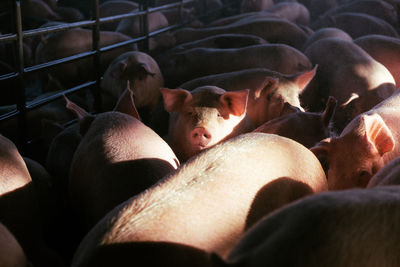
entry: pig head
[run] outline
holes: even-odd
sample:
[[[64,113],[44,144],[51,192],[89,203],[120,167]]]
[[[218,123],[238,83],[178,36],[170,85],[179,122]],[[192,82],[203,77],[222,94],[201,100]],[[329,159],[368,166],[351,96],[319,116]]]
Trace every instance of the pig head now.
[[[247,103],[249,91],[248,89],[232,92],[227,92],[219,87],[211,86],[204,86],[195,89],[191,92],[183,89],[172,89],[162,88],[161,92],[163,96],[165,109],[170,113],[170,120],[167,141],[179,159],[179,160],[184,161],[203,150],[212,146],[221,141],[245,132],[251,131],[253,127],[251,122],[246,113]]]
[[[355,118],[343,131],[339,137],[328,138],[323,140],[311,149],[317,156],[326,158],[329,163],[328,178],[328,185],[331,190],[345,189],[355,187],[366,187],[372,176],[387,163],[396,151],[395,150],[396,136],[395,132],[389,128],[387,124],[377,112],[371,114],[363,114]]]

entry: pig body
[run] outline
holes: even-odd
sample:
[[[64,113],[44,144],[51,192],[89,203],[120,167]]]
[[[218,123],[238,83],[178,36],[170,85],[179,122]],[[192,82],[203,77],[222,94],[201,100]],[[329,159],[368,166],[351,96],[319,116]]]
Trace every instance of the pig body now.
[[[295,2],[279,2],[281,3],[276,3],[266,9],[265,10],[265,11],[278,16],[282,18],[284,18],[292,22],[297,24],[308,25],[310,22],[310,15],[308,9],[302,4]]]
[[[109,1],[102,3],[99,7],[99,15],[102,19],[102,17],[106,17],[113,16],[121,14],[129,13],[139,8],[139,5],[137,3],[130,1],[122,0],[119,0],[115,1]],[[105,24],[101,25],[102,30],[106,30],[111,31],[115,30],[118,27],[119,21],[115,21],[117,22],[112,22]]]
[[[360,13],[370,15],[384,20],[393,26],[397,25],[397,12],[395,8],[390,4],[384,1],[374,0],[360,0],[358,1],[352,1],[340,4],[340,5],[327,11],[323,16],[328,16],[326,15],[332,16],[340,13],[351,12]]]
[[[285,74],[293,74],[312,69],[311,61],[300,51],[287,45],[281,44],[264,44],[232,49],[223,49],[195,48],[176,54],[169,59],[165,59],[165,62],[160,62],[160,67],[164,75],[167,85],[171,87],[175,87],[180,84],[198,77],[209,75],[246,69],[251,68],[267,68]]]
[[[60,257],[54,252],[48,248],[43,239],[42,224],[39,212],[39,205],[36,193],[31,177],[24,161],[14,144],[7,138],[0,136],[0,164],[1,168],[0,179],[0,220],[16,238],[25,252],[28,259],[34,264],[38,266],[61,266],[62,261]]]
[[[212,36],[179,45],[169,50],[168,49],[168,53],[172,53],[198,47],[211,48],[240,48],[253,45],[266,44],[267,42],[263,39],[257,36],[248,34],[219,34]]]
[[[174,35],[176,39],[176,43],[179,44],[207,37],[213,35],[225,33],[233,33],[250,34],[258,36],[272,43],[280,43],[289,45],[295,48],[300,49],[308,37],[308,34],[297,25],[285,19],[277,18],[251,18],[251,17],[224,26],[216,27],[207,27],[199,29],[189,28],[185,28],[175,31]]]
[[[307,266],[311,267],[324,266],[330,267],[339,266],[364,266],[368,267],[379,266],[396,267],[400,261],[400,257],[397,252],[400,248],[397,238],[400,233],[398,221],[400,217],[400,209],[399,186],[394,187],[383,187],[364,190],[356,189],[339,192],[327,192],[308,197],[294,203],[264,218],[250,230],[245,235],[231,253],[225,266],[279,266],[283,267],[296,266]]]
[[[11,232],[0,222],[0,265],[3,267],[26,267],[28,263],[22,248]]]
[[[247,113],[256,127],[268,121],[287,113],[303,109],[300,104],[299,97],[299,93],[302,91],[315,75],[315,69],[308,71],[297,73],[293,75],[287,75],[266,69],[257,68],[201,77],[185,83],[178,87],[192,90],[198,87],[208,85],[212,85],[224,88],[228,91],[236,91],[246,89],[250,89],[248,101]],[[287,107],[288,105],[292,107],[291,109]]]
[[[188,246],[193,248],[226,256],[243,232],[247,228],[265,214],[297,198],[311,193],[326,190],[326,184],[323,171],[317,159],[305,148],[292,140],[274,135],[252,133],[242,135],[222,143],[200,154],[180,167],[161,182],[140,195],[130,199],[115,209],[89,232],[75,254],[72,266],[89,266],[115,245],[121,248],[107,255],[111,258],[130,258],[134,255],[135,261],[148,263],[141,253],[134,253],[146,246],[155,253],[157,260],[152,266],[178,266],[182,264],[169,264],[174,260],[165,260],[161,258],[175,259],[180,246]],[[163,245],[171,247],[170,253],[164,254]],[[184,254],[180,261],[187,260],[190,254]],[[273,192],[278,194],[272,196]]]
[[[330,123],[336,107],[336,101],[334,98],[330,98],[327,103],[326,109],[322,113],[302,112],[297,112],[276,118],[263,124],[254,130],[254,132],[260,132],[280,135],[294,140],[309,148],[313,146],[322,139],[330,137],[332,135],[331,131],[332,131]]]
[[[372,57],[377,61],[384,65],[392,74],[396,82],[396,88],[400,88],[400,64],[398,63],[400,59],[400,40],[397,38],[387,36],[379,35],[369,35],[358,38],[353,41],[364,50]]]
[[[47,37],[47,42],[39,44],[36,50],[36,63],[42,63],[74,55],[92,50],[92,31],[87,29],[74,28],[63,32],[53,34]],[[93,78],[93,73],[91,72],[93,65],[93,58],[86,58],[78,61],[59,65],[50,70],[51,75],[58,80],[59,80],[64,87],[68,88],[78,84],[89,80]],[[99,70],[102,74],[115,57],[123,53],[129,51],[136,50],[136,45],[132,45],[106,52],[102,54]],[[99,46],[102,47],[110,45],[119,42],[130,40],[130,37],[120,33],[103,31],[100,34],[100,41]]]
[[[149,55],[145,53],[137,51],[130,51],[122,54],[112,61],[105,73],[102,82],[101,81],[103,110],[110,110],[116,105],[117,101],[126,88],[127,80],[129,80],[130,86],[132,91],[135,96],[135,105],[139,110],[140,114],[145,117],[144,121],[147,121],[147,117],[151,114],[160,100],[161,97],[159,89],[164,86],[164,81],[163,76],[156,61]]]
[[[393,37],[399,37],[399,36],[395,28],[390,24],[384,20],[370,15],[360,13],[350,12],[337,13],[339,14],[329,15],[325,16],[320,20],[312,25],[312,29],[318,29],[326,27],[334,27],[339,28],[343,30],[349,34],[353,39],[363,36],[371,34],[380,34]]]
[[[394,95],[385,100],[371,109],[359,115],[350,122],[344,129],[339,137],[325,139],[311,149],[315,154],[326,158],[329,163],[328,180],[329,187],[334,190],[355,187],[365,187],[373,175],[381,168],[400,155],[399,141],[400,139],[399,110],[400,94],[398,90]]]
[[[177,156],[181,161],[185,161],[199,152],[216,144],[221,141],[235,136],[253,130],[253,125],[246,112],[249,90],[244,90],[232,92],[228,92],[216,86],[204,86],[196,89],[190,92],[183,89],[161,89],[161,93],[163,94],[165,110],[170,113],[167,141]]]
[[[274,4],[274,1],[272,0],[242,0],[241,2],[240,9],[241,13],[244,13],[257,11],[261,11],[266,9]]]
[[[349,34],[342,30],[338,28],[332,27],[325,27],[316,31],[308,38],[306,43],[305,43],[303,48],[302,51],[305,51],[307,47],[311,45],[313,43],[321,39],[328,38],[338,38],[349,42],[353,41],[352,37]]]
[[[81,129],[87,129],[73,157],[69,176],[69,194],[74,209],[83,221],[88,230],[110,210],[120,203],[148,188],[169,172],[177,168],[179,163],[171,149],[159,136],[133,116],[117,111],[101,113],[94,118],[86,116],[81,120]],[[127,113],[134,112],[134,107],[131,91],[127,90],[121,97],[124,101],[118,103],[117,108],[125,106],[126,110],[120,110]],[[77,110],[73,105],[72,110]]]
[[[120,21],[115,31],[119,32],[130,37],[135,38],[145,35],[145,34],[142,30],[140,20],[140,16],[136,16],[136,17],[124,19]],[[150,33],[163,28],[168,27],[168,19],[164,16],[162,12],[153,12],[148,14],[148,19],[149,23],[148,28],[148,32]],[[149,38],[149,51],[154,50],[161,45],[155,38]]]
[[[321,111],[325,102],[330,95],[336,98],[338,102],[338,108],[335,115],[334,122],[337,129],[341,131],[351,119],[361,113],[370,109],[377,104],[391,95],[395,90],[395,82],[393,77],[385,67],[370,56],[362,49],[354,43],[336,38],[326,38],[315,42],[308,47],[304,53],[308,56],[313,64],[318,64],[318,72],[307,88],[300,94],[300,99],[303,106],[311,111]]]

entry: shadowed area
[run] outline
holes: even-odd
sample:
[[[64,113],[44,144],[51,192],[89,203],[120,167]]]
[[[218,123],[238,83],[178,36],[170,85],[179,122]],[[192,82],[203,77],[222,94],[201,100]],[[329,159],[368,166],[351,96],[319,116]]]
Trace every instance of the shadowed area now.
[[[297,181],[289,177],[280,177],[265,185],[258,191],[252,203],[247,216],[245,229],[248,229],[250,227],[267,214],[282,207],[287,204],[308,195],[313,194],[313,191],[311,187],[303,182]]]

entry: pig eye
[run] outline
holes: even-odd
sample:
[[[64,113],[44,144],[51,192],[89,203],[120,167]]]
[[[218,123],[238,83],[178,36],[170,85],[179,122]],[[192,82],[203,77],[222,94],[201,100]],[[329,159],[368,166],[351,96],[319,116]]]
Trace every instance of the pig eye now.
[[[193,112],[192,111],[188,111],[187,114],[188,116],[192,116],[193,114]]]
[[[217,117],[224,117],[219,113],[218,112]]]

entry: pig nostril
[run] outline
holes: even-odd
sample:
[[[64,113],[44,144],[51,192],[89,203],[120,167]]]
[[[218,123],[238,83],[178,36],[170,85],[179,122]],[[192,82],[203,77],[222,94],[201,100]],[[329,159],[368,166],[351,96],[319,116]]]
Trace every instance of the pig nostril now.
[[[211,138],[211,135],[207,133],[204,133],[203,136],[204,138],[209,139]]]

